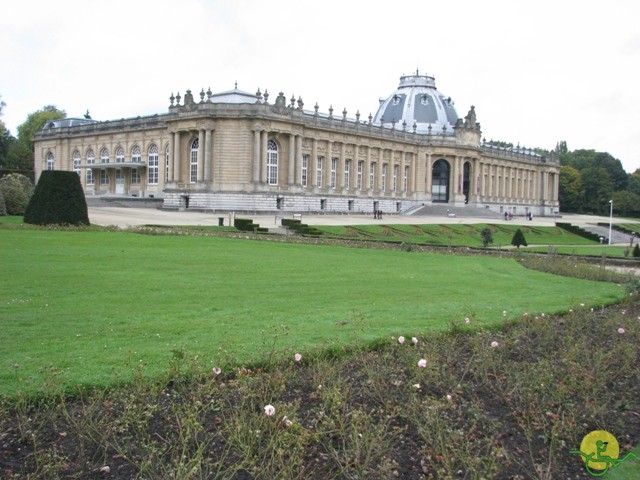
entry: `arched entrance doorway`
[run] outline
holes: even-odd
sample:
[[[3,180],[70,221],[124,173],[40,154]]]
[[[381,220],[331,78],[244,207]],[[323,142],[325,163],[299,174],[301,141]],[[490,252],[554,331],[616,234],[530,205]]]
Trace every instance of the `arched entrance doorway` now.
[[[432,194],[432,202],[437,203],[447,203],[449,199],[450,166],[448,162],[442,159],[438,159],[433,165],[432,172],[432,184],[431,188]]]

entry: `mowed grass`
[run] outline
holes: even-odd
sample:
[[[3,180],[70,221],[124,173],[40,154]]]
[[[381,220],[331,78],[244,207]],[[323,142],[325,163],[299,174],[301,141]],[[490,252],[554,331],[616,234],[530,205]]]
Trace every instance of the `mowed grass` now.
[[[557,227],[549,227],[508,224],[472,224],[464,225],[454,224],[440,225],[436,224],[420,225],[378,225],[372,224],[355,226],[315,226],[326,234],[338,237],[374,241],[400,242],[444,246],[451,246],[482,247],[482,240],[481,231],[486,228],[491,229],[493,241],[492,247],[510,245],[511,241],[516,230],[521,229],[528,243],[534,245],[597,245],[597,243]]]
[[[445,329],[469,316],[477,326],[495,325],[523,313],[565,311],[581,302],[590,305],[613,303],[626,295],[623,286],[585,281],[526,270],[513,259],[412,253],[396,251],[282,243],[193,236],[155,236],[121,232],[21,230],[0,230],[2,245],[0,303],[0,396],[12,396],[19,392],[34,393],[79,385],[107,386],[132,379],[138,370],[155,379],[167,371],[173,357],[185,355],[196,356],[205,367],[220,366],[227,367],[263,362],[275,354],[307,353],[344,346],[359,345],[393,335],[409,335]]]

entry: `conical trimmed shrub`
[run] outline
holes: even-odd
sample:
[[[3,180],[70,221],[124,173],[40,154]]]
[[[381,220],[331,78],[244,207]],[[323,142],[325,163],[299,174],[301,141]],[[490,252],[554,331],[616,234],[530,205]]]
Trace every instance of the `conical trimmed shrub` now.
[[[79,177],[76,172],[47,170],[42,172],[37,185],[25,212],[24,219],[25,223],[40,225],[56,224],[77,225],[89,225],[88,211],[86,201]]]

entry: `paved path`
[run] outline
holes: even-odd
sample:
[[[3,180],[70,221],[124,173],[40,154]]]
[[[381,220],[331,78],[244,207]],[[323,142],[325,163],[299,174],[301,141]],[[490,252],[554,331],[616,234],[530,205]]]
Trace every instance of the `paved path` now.
[[[472,224],[476,223],[509,224],[536,226],[554,226],[557,220],[581,226],[586,225],[595,225],[599,222],[609,223],[609,217],[586,215],[564,215],[560,218],[550,217],[534,217],[532,221],[527,220],[523,217],[515,217],[511,220],[507,221],[501,219],[491,218],[437,215],[385,215],[382,220],[375,219],[370,215],[358,214],[340,215],[302,214],[302,222],[311,225],[354,225],[377,224]],[[94,224],[106,226],[111,225],[122,227],[145,225],[190,225],[213,226],[218,224],[221,217],[225,226],[230,224],[231,214],[223,214],[188,211],[181,212],[160,210],[152,208],[100,207],[89,207],[89,220]],[[293,218],[293,214],[282,214],[279,218],[274,215],[245,215],[237,214],[238,218],[252,218],[254,222],[264,227],[274,227],[280,224],[280,218]],[[623,223],[635,223],[625,219]],[[640,222],[636,222],[640,230]]]

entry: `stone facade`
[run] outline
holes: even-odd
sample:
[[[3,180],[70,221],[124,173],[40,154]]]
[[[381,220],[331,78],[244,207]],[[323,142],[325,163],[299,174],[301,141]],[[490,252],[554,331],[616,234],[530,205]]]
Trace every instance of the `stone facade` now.
[[[473,107],[464,119],[459,119],[452,129],[419,133],[414,126],[379,123],[359,116],[349,118],[345,110],[335,117],[331,108],[328,114],[305,110],[302,99],[287,101],[282,93],[270,104],[267,92],[253,95],[236,89],[218,94],[201,91],[199,101],[188,90],[182,103],[180,95],[171,95],[168,113],[106,122],[82,121],[53,121],[37,134],[35,144],[36,180],[43,169],[51,168],[78,171],[87,196],[98,195],[163,198],[163,208],[218,211],[349,212],[404,212],[419,206],[438,203],[519,214],[549,215],[558,210],[559,162],[553,157],[544,157],[529,151],[493,147],[483,143]]]

